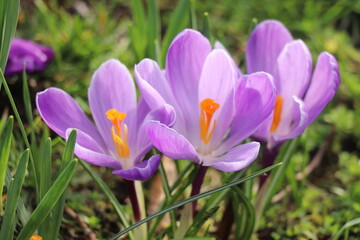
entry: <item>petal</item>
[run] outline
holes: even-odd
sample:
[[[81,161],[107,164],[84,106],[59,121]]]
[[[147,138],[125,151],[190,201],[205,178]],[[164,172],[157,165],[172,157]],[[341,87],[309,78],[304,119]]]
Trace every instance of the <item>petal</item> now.
[[[132,148],[136,148],[137,157],[136,155],[135,159],[135,163],[141,160],[147,152],[151,150],[152,146],[152,145],[148,137],[146,132],[147,126],[150,121],[157,121],[165,125],[170,127],[174,124],[175,120],[175,112],[172,106],[165,104],[165,105],[158,108],[148,113],[142,121],[142,123],[136,131],[137,133],[136,145]]]
[[[189,141],[183,136],[176,132],[176,131],[157,121],[150,121],[147,126],[146,131],[149,138],[153,145],[161,152],[166,156],[173,159],[178,159],[191,160],[197,163],[199,162],[199,159],[195,149]]]
[[[140,91],[143,97],[152,109],[156,108],[168,102],[171,105],[175,105],[175,100],[173,94],[167,81],[164,75],[161,71],[157,63],[150,59],[143,59],[139,64],[135,65],[135,77]]]
[[[85,161],[95,165],[100,166],[108,167],[116,169],[121,169],[122,167],[121,163],[117,160],[108,155],[102,151],[100,147],[94,139],[83,131],[77,129],[77,134],[75,148],[74,152],[76,156]],[[66,138],[67,140],[73,128],[66,129]]]
[[[73,98],[63,90],[56,88],[49,88],[44,91],[37,93],[36,98],[36,103],[39,113],[44,121],[51,129],[64,138],[66,137],[66,130],[69,128],[75,128],[80,130],[84,132],[90,136],[104,149],[104,143],[96,128],[93,124],[87,117]]]
[[[177,36],[173,41],[169,48],[166,63],[166,75],[175,98],[184,117],[184,123],[183,125],[187,127],[187,133],[193,133],[198,130],[199,119],[198,112],[198,106],[195,104],[198,100],[198,90],[201,71],[207,55],[211,52],[211,47],[210,42],[200,33],[194,30],[186,29],[177,35]]]
[[[229,172],[237,171],[245,168],[253,162],[257,158],[259,151],[261,145],[257,142],[251,142],[249,143],[243,144],[235,147],[225,154],[219,157],[208,157],[204,159],[203,166],[209,166],[217,169],[222,171]]]
[[[275,89],[272,76],[268,73],[260,72],[249,75],[241,81],[236,90],[235,104],[236,108],[236,114],[233,120],[233,124],[227,139],[222,144],[220,148],[217,152],[224,152],[238,144],[255,133],[270,115],[274,109],[275,99]]]
[[[141,162],[133,167],[128,169],[114,170],[113,173],[125,179],[129,180],[133,180],[144,181],[148,179],[155,173],[158,168],[160,164],[160,155],[154,155],[149,159]]]
[[[309,124],[308,119],[308,111],[303,101],[297,97],[293,95],[293,100],[291,116],[285,116],[291,120],[289,121],[285,119],[281,121],[276,132],[272,136],[269,142],[269,149],[279,145],[281,143],[286,140],[295,138],[302,134],[306,128]]]
[[[312,59],[311,54],[304,42],[300,40],[295,40],[286,44],[283,50],[280,54],[277,61],[277,67],[276,78],[278,82],[276,86],[279,94],[286,100],[291,100],[294,95],[300,98],[303,97],[309,85],[311,76],[312,68]]]
[[[251,35],[246,48],[247,70],[248,74],[249,73],[264,71],[274,75],[275,69],[275,64],[277,59],[279,55],[286,43],[291,41],[292,37],[290,33],[287,29],[281,22],[274,20],[266,20],[257,25]]]
[[[207,57],[203,67],[199,85],[199,89],[198,110],[200,103],[204,100],[210,98],[220,105],[219,109],[215,111],[211,125],[212,126],[216,120],[216,125],[210,144],[210,149],[216,147],[221,141],[228,130],[235,112],[234,105],[234,90],[236,79],[236,71],[233,67],[231,60],[227,53],[223,50],[215,49]],[[198,127],[197,134],[200,132]],[[199,109],[197,114],[200,115]]]
[[[120,112],[128,113],[135,109],[136,109],[136,97],[135,86],[131,76],[127,68],[117,60],[112,59],[102,64],[94,74],[88,91],[90,108],[92,112],[93,117],[101,135],[106,143],[107,147],[115,152],[111,134],[111,130],[112,124],[105,115],[107,111],[113,108]],[[124,121],[126,124],[129,120],[128,116]]]
[[[338,65],[336,60],[330,53],[324,52],[319,55],[317,63],[311,83],[304,100],[309,113],[309,125],[313,122],[334,96],[338,88],[340,81],[340,77]]]
[[[237,77],[241,77],[239,76],[243,75],[240,68],[239,68],[235,62],[231,57],[231,54],[230,53],[221,42],[217,41],[215,41],[214,45],[214,49],[219,49],[223,50],[228,54],[231,59],[232,64],[234,68],[236,71]]]

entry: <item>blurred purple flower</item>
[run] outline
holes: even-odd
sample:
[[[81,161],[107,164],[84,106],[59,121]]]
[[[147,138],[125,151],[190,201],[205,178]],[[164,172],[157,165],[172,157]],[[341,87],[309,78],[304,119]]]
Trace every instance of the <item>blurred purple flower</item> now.
[[[72,97],[62,90],[55,88],[50,88],[37,94],[36,102],[39,113],[48,126],[63,138],[68,138],[72,129],[77,129],[77,139],[75,147],[75,153],[79,158],[95,165],[108,167],[116,169],[112,172],[128,180],[145,180],[151,177],[158,168],[160,161],[160,155],[156,155],[147,160],[142,159],[153,147],[146,135],[146,123],[150,120],[155,120],[167,125],[173,125],[175,113],[172,107],[166,104],[150,110],[147,104],[142,99],[136,104],[136,94],[134,82],[127,68],[117,60],[109,60],[100,66],[98,70],[94,73],[88,93],[89,97],[89,104],[96,126],[90,121]]]
[[[212,167],[224,171],[236,171],[244,168],[257,158],[259,150],[259,143],[255,142],[237,145],[256,131],[260,125],[269,115],[274,107],[275,99],[275,92],[270,74],[264,73],[258,73],[240,77],[240,72],[227,53],[222,49],[212,49],[209,40],[196,31],[188,29],[180,33],[173,41],[169,49],[166,62],[166,72],[161,71],[157,63],[149,59],[144,60],[135,66],[135,76],[140,90],[144,99],[148,105],[154,108],[161,106],[167,103],[173,106],[176,112],[176,122],[173,129],[156,120],[148,122],[147,133],[154,146],[167,156],[174,159],[184,159],[191,160],[200,165]]]
[[[294,40],[289,32],[283,24],[274,20],[267,20],[259,24],[254,30],[251,35],[246,49],[247,65],[247,72],[251,73],[259,71],[264,71],[273,75],[277,93],[276,103],[272,114],[258,131],[254,135],[256,139],[268,142],[268,148],[271,149],[281,145],[285,140],[294,138],[298,136],[313,122],[334,96],[338,88],[340,81],[339,71],[337,61],[331,54],[324,52],[319,55],[316,67],[312,75],[312,56],[304,42],[301,40]]]
[[[12,41],[9,53],[8,61],[5,70],[5,75],[8,76],[13,75],[18,73],[22,73],[25,65],[26,67],[26,72],[32,72],[41,71],[45,70],[49,62],[53,59],[54,55],[54,51],[49,47],[31,42],[31,41],[18,38],[14,38]]]

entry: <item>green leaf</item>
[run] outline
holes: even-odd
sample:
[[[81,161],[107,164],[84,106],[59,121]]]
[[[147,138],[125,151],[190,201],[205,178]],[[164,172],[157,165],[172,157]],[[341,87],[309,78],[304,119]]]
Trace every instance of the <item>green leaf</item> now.
[[[355,218],[357,219],[354,219],[348,222],[342,226],[340,230],[335,233],[332,238],[334,240],[338,240],[341,236],[344,231],[358,224],[360,224],[360,218]]]
[[[57,239],[58,234],[60,229],[61,222],[63,217],[64,208],[65,204],[65,194],[62,194],[59,200],[55,206],[54,206],[52,219],[51,220],[50,227],[47,233],[48,233],[48,239]],[[62,173],[66,167],[73,158],[73,154],[75,146],[76,140],[76,130],[72,130],[70,134],[66,143],[65,147],[60,168],[60,173]]]
[[[256,172],[248,176],[217,188],[203,193],[198,194],[182,201],[164,209],[144,219],[139,221],[128,228],[118,233],[111,238],[111,240],[114,240],[126,233],[147,222],[155,218],[164,214],[167,212],[182,206],[186,204],[211,195],[244,182],[261,175],[275,168],[279,167],[283,163],[278,163],[269,167]]]
[[[0,196],[2,196],[7,166],[10,152],[10,146],[13,127],[14,120],[12,116],[10,116],[6,123],[3,131],[0,136]],[[3,213],[3,209],[2,200],[0,200],[0,211],[1,215]]]
[[[15,115],[15,117],[19,125],[21,134],[25,143],[26,147],[29,149],[31,149],[24,126],[20,117],[20,116],[19,112],[17,108],[13,97],[6,81],[3,74],[3,72],[0,68],[0,75],[1,81],[4,86],[4,89],[7,95]],[[35,181],[36,189],[37,197],[39,193],[39,190],[37,174],[36,168],[33,157],[32,152],[30,152],[30,159],[31,169],[33,170]]]
[[[194,221],[193,223],[188,230],[186,234],[186,236],[192,236],[196,235],[199,230],[204,223],[215,214],[220,207],[221,206],[217,206],[213,208],[212,208],[204,213],[204,214],[197,218],[197,221]]]
[[[75,172],[75,170],[78,160],[76,159],[71,161],[61,174],[59,176],[41,201],[37,207],[31,215],[29,219],[19,234],[17,240],[28,240],[31,236],[45,219],[60,198],[70,182]],[[57,238],[52,238],[55,239]]]
[[[17,23],[20,1],[21,0],[1,0],[0,3],[0,69],[4,72],[7,61],[9,51],[12,39],[15,33]],[[1,81],[0,83],[0,90],[1,88]]]
[[[285,170],[287,166],[288,160],[289,160],[294,149],[299,139],[297,138],[290,141],[284,146],[283,146],[279,155],[276,160],[277,162],[281,160],[283,163],[278,169],[271,173],[269,177],[265,183],[262,187],[257,196],[255,203],[256,218],[255,223],[255,229],[256,231],[259,224],[260,219],[264,211],[271,201],[272,198],[281,185],[283,179],[285,174]]]
[[[43,151],[41,161],[41,167],[39,176],[40,180],[39,182],[40,186],[40,200],[44,198],[45,194],[47,193],[51,186],[52,181],[51,174],[51,140],[49,137],[45,142],[44,146],[43,147]],[[49,234],[50,226],[50,216],[47,216],[45,220],[39,227],[39,234],[45,239],[49,239],[48,234]]]
[[[102,190],[105,194],[113,206],[116,212],[121,220],[124,227],[128,228],[130,225],[125,215],[125,211],[122,205],[120,204],[115,196],[111,190],[98,174],[93,171],[89,165],[89,164],[83,161],[79,161],[82,166],[89,174]],[[129,233],[130,239],[134,239],[134,237],[132,233],[131,232]]]
[[[5,208],[5,212],[0,232],[0,239],[5,240],[12,240],[13,238],[15,223],[15,218],[18,200],[21,192],[22,186],[24,181],[28,163],[29,155],[29,151],[27,148],[23,153],[19,162],[18,168],[14,178],[10,181],[8,194],[6,203]]]
[[[163,46],[161,54],[161,62],[162,66],[164,66],[168,48],[169,48],[171,42],[175,36],[177,34],[187,26],[189,19],[189,4],[188,0],[180,0],[170,19],[169,23],[163,42]]]
[[[156,42],[160,40],[160,20],[158,2],[157,0],[149,0],[148,9],[148,57],[153,58],[151,59],[157,60],[157,52],[156,54],[157,49],[155,48],[157,48],[156,44],[159,44]]]

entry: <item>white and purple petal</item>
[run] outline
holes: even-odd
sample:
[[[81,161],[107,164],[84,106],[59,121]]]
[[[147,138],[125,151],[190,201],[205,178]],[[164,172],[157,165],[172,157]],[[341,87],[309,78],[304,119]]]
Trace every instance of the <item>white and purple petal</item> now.
[[[77,133],[76,142],[74,152],[76,156],[85,161],[98,166],[108,167],[116,169],[121,169],[122,167],[121,162],[108,155],[108,153],[104,152],[95,140],[90,136],[84,132],[76,128]],[[66,140],[67,140],[71,132],[74,128],[70,128],[66,130]]]
[[[292,41],[292,37],[290,33],[287,29],[281,22],[274,20],[266,20],[257,25],[251,35],[246,48],[247,70],[248,73],[252,73],[260,71],[264,71],[274,75],[275,69],[276,61],[280,53],[284,47],[286,43]]]
[[[259,142],[251,142],[245,144],[239,145],[230,150],[230,151],[219,157],[209,156],[203,158],[203,166],[207,166],[215,168],[222,171],[229,172],[237,171],[245,168],[251,164],[257,157],[259,152],[260,146]]]
[[[167,157],[174,159],[191,160],[198,164],[200,161],[196,151],[192,144],[183,136],[174,130],[161,123],[157,121],[150,121],[147,125],[146,131],[147,135],[154,146]]]
[[[106,144],[108,149],[112,149],[113,153],[116,153],[111,135],[111,130],[112,124],[106,116],[106,112],[111,109],[115,109],[120,112],[128,113],[136,109],[136,95],[134,82],[127,68],[117,60],[112,59],[102,64],[94,74],[88,91],[89,103],[93,117],[98,129]],[[131,118],[129,114],[123,123],[134,121],[136,120]]]
[[[149,179],[157,170],[160,164],[160,155],[155,155],[151,157],[149,158],[151,159],[145,160],[143,161],[131,168],[126,169],[114,170],[113,173],[123,178],[128,180],[139,181],[144,181]]]
[[[91,122],[76,102],[69,94],[62,90],[57,88],[49,88],[42,92],[39,92],[36,96],[36,102],[37,108],[43,120],[49,127],[63,138],[66,139],[66,130],[69,128],[75,128],[80,130],[91,136],[103,149],[105,146],[102,139],[93,123]]]
[[[331,54],[324,52],[319,55],[317,63],[312,79],[310,86],[308,90],[304,99],[305,104],[308,110],[309,120],[308,118],[309,125],[313,122],[334,96],[339,86],[340,80],[340,76],[339,71],[338,64],[335,58]]]

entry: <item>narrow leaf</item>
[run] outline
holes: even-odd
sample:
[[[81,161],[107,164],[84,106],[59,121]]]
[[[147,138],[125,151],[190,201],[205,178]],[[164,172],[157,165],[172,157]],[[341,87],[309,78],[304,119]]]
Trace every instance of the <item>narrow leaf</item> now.
[[[3,131],[0,136],[0,196],[2,196],[5,178],[6,173],[6,169],[8,162],[10,151],[10,146],[13,127],[14,120],[12,116],[10,116],[6,123]],[[0,198],[0,214],[4,213],[3,212],[3,208],[2,201]]]
[[[59,200],[55,206],[54,206],[52,219],[51,220],[50,227],[48,231],[48,238],[51,239],[57,239],[58,234],[60,229],[61,222],[63,217],[64,208],[65,204],[65,194],[62,194]],[[69,136],[65,146],[65,150],[64,151],[60,168],[60,173],[62,173],[66,167],[73,158],[73,154],[75,146],[76,138],[76,130],[72,130],[72,131]]]
[[[2,224],[0,232],[0,239],[5,240],[12,240],[13,238],[15,223],[16,208],[25,177],[25,175],[27,168],[29,156],[29,151],[27,148],[22,155],[20,160],[15,177],[10,181],[8,194],[6,203],[5,208],[5,213]]]
[[[189,19],[189,4],[188,0],[180,0],[170,19],[169,23],[168,28],[164,37],[163,44],[163,46],[161,54],[161,62],[162,66],[164,66],[167,52],[168,49],[172,40],[175,36],[177,34],[187,26]]]
[[[76,159],[71,161],[68,165],[55,181],[53,185],[46,194],[37,207],[31,215],[28,221],[23,228],[19,234],[17,240],[28,240],[31,236],[45,219],[57,202],[58,201],[70,182],[75,172],[75,170],[78,160]],[[52,238],[55,239],[57,238]]]

